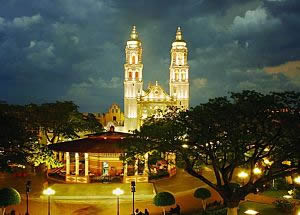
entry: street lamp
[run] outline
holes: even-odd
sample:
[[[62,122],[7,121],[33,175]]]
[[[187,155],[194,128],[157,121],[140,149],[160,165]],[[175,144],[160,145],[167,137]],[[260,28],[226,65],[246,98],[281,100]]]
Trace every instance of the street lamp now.
[[[238,175],[239,178],[241,178],[243,183],[242,183],[244,186],[244,182],[245,178],[249,177],[248,176],[248,173],[244,172],[246,171],[241,171]]]
[[[298,177],[294,178],[294,182],[297,184],[300,184],[300,176],[296,176]]]
[[[120,212],[119,203],[119,196],[125,193],[124,192],[122,189],[118,188],[117,188],[115,189],[114,189],[112,193],[117,196],[117,215],[121,214],[120,213],[119,210]]]
[[[43,191],[43,194],[48,196],[48,215],[50,215],[50,196],[55,194],[55,190],[54,190],[49,187]]]
[[[256,167],[253,169],[253,173],[256,175],[260,175],[262,172],[260,168]]]
[[[25,189],[26,187],[26,211],[25,215],[29,215],[29,193],[31,190],[31,181],[27,181],[26,184]]]
[[[136,192],[135,185],[135,181],[131,181],[131,190],[133,198],[132,205],[132,215],[136,214],[134,212],[134,193]]]

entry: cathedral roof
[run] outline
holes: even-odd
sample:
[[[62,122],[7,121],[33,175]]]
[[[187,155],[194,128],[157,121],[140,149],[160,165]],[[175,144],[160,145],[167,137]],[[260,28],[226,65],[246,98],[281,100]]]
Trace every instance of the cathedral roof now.
[[[140,98],[140,100],[147,101],[147,100],[154,101],[152,100],[161,101],[159,100],[166,101],[171,101],[171,98],[158,83],[157,80],[155,85],[149,84],[148,89],[145,90],[143,95]]]

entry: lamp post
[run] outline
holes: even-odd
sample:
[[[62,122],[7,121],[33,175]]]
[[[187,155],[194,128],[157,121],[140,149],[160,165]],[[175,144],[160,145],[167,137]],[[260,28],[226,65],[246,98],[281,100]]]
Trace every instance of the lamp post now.
[[[50,215],[50,196],[55,194],[55,190],[54,190],[49,187],[43,191],[43,194],[48,196],[48,215]]]
[[[29,215],[29,193],[31,190],[31,181],[27,181],[26,184],[25,188],[26,186],[26,211],[25,215]]]
[[[120,212],[119,203],[119,196],[123,194],[124,192],[122,189],[118,188],[117,188],[113,190],[113,194],[117,196],[117,215],[121,214],[120,213],[119,210]]]
[[[131,190],[133,199],[132,200],[132,215],[134,215],[134,209],[135,211],[134,204],[134,194],[136,190],[135,189],[135,181],[131,181]]]

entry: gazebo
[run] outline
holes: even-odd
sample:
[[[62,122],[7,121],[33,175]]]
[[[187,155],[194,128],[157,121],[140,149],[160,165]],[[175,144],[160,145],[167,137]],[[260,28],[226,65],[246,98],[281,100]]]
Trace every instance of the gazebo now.
[[[110,181],[116,179],[121,182],[126,183],[130,183],[131,181],[142,182],[148,182],[148,159],[149,153],[146,153],[143,157],[143,162],[138,162],[142,159],[137,157],[133,166],[123,162],[120,158],[124,153],[120,146],[130,134],[114,131],[113,125],[110,130],[111,131],[88,135],[87,137],[75,140],[57,143],[55,144],[49,145],[49,148],[54,151],[54,157],[64,164],[64,167],[59,170],[60,176],[64,177],[65,182],[70,183],[89,183],[95,181]],[[174,170],[175,166],[175,155],[169,154],[165,157],[170,161],[168,165],[168,171],[170,176],[175,174]],[[143,169],[139,168],[141,163],[143,163]]]

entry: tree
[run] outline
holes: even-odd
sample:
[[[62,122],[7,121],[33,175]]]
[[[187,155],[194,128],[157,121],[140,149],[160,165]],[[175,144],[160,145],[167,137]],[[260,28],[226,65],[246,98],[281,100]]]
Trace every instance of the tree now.
[[[207,210],[206,209],[206,200],[210,198],[211,197],[211,193],[208,189],[204,188],[199,188],[195,190],[194,195],[195,198],[201,199],[202,203],[203,211]]]
[[[156,195],[153,200],[153,202],[156,206],[164,208],[163,209],[163,211],[164,215],[165,215],[165,209],[164,207],[173,205],[174,203],[175,205],[175,199],[173,195],[171,193],[167,192],[161,192],[157,194]]]
[[[30,152],[32,147],[31,147],[33,143],[37,140],[37,136],[35,132],[30,128],[26,124],[24,120],[21,120],[19,116],[23,114],[23,110],[21,106],[16,106],[12,105],[2,104],[0,107],[0,148],[1,152],[0,161],[0,171],[10,171],[12,165],[25,165],[27,162],[28,152]]]
[[[7,206],[19,204],[21,201],[21,197],[18,191],[13,188],[9,187],[7,188],[2,188],[0,191],[0,205],[2,208],[2,214],[4,215]]]
[[[174,109],[166,113],[164,117],[158,119],[152,118],[145,122],[140,131],[135,131],[135,136],[130,139],[132,146],[128,147],[128,152],[139,144],[145,144],[144,149],[150,150],[154,149],[163,152],[175,152],[177,157],[177,162],[182,163],[186,171],[193,176],[199,179],[218,192],[228,209],[228,214],[235,215],[240,201],[244,199],[249,193],[256,193],[258,189],[262,190],[265,185],[274,179],[294,174],[299,171],[300,150],[299,146],[300,138],[299,134],[300,126],[300,93],[291,92],[271,93],[266,95],[252,91],[244,91],[240,93],[231,93],[229,97],[221,97],[209,100],[209,102],[197,106],[186,111],[180,111]],[[237,180],[234,174],[240,168],[247,169],[249,174],[244,185],[235,186]],[[213,169],[215,181],[211,181],[208,177],[199,173],[199,168],[203,163]],[[260,175],[255,175],[252,170],[256,167],[260,167],[264,172]],[[135,154],[132,150],[129,154]]]
[[[66,101],[62,102],[57,101],[56,103],[46,103],[39,106],[37,105],[31,105],[27,108],[34,114],[35,122],[39,127],[49,143],[53,144],[61,140],[61,138],[78,138],[80,132],[98,132],[102,131],[102,125],[98,122],[93,114],[84,115],[78,111],[78,107],[74,103],[70,101]]]

